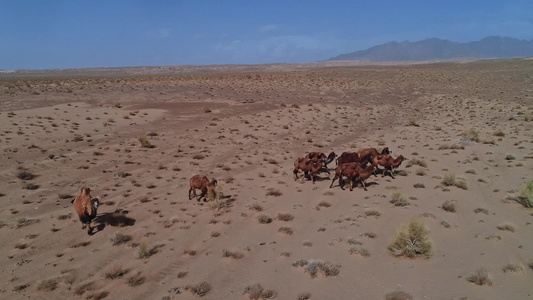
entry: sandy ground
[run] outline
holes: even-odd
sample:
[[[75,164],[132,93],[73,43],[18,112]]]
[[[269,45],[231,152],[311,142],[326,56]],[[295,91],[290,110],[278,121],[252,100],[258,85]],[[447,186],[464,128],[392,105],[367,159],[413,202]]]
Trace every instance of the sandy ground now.
[[[314,64],[306,67],[281,66],[172,67],[8,73],[0,74],[0,284],[0,299],[197,299],[345,299],[402,299],[401,292],[415,299],[533,299],[533,210],[514,201],[533,175],[533,85],[533,60],[514,59],[455,63],[347,66]],[[359,185],[352,192],[330,185],[333,174],[322,173],[315,184],[301,176],[295,181],[292,173],[294,160],[312,151],[343,153],[373,146],[379,150],[386,146],[406,159],[393,175],[369,177],[367,192]],[[387,248],[399,230],[415,219],[427,227],[433,248],[428,257],[397,257]],[[71,201],[83,185],[101,199],[93,236],[83,230]],[[188,199],[189,179],[195,173],[218,179],[220,201],[200,202]],[[322,260],[331,272],[314,277],[295,262]],[[476,285],[466,279],[485,269],[492,284]],[[454,174],[464,188],[443,185],[442,180]],[[393,193],[404,199],[404,207],[392,204]],[[142,147],[138,137],[146,137],[153,147]],[[26,170],[33,178],[20,179],[20,170]]]

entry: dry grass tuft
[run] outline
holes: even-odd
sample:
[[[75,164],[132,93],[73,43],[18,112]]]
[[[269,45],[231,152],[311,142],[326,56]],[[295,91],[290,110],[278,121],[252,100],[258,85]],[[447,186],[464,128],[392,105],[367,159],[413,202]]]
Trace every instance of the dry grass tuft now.
[[[292,214],[288,213],[278,213],[277,218],[278,220],[283,221],[291,221],[295,218],[294,217]]]
[[[104,275],[106,279],[114,279],[121,278],[126,274],[128,270],[124,269],[123,267],[119,265],[115,265],[115,266],[110,269],[112,270],[106,271]]]
[[[235,259],[240,259],[245,256],[244,255],[242,252],[236,251],[232,251],[225,249],[223,249],[222,252],[222,257],[230,258]]]
[[[349,254],[358,254],[363,257],[368,257],[371,255],[369,251],[367,249],[360,247],[356,246],[352,246],[349,250]]]
[[[393,192],[392,197],[393,198],[389,201],[395,206],[400,206],[402,207],[407,206],[409,205],[409,201],[406,195],[396,191],[397,192]]]
[[[512,224],[504,223],[505,224],[501,224],[497,226],[497,229],[504,231],[515,232],[515,228]]]
[[[37,284],[37,285],[36,289],[39,291],[52,291],[56,289],[59,283],[59,279],[55,278],[50,279],[42,280]]]
[[[267,215],[263,214],[261,214],[258,218],[259,223],[264,224],[268,224],[272,222],[272,218]]]
[[[528,208],[532,208],[533,206],[533,179],[526,184],[526,185],[521,191],[519,196],[518,196],[516,201],[521,204],[525,207]]]
[[[134,287],[143,284],[145,281],[145,277],[141,275],[141,272],[139,272],[131,276],[126,279],[126,284],[131,287]]]
[[[507,264],[503,266],[502,269],[504,273],[515,272],[515,273],[519,272],[523,272],[524,270],[524,269],[521,265],[517,264]]]
[[[116,233],[110,240],[112,241],[114,247],[115,246],[120,245],[128,242],[133,238],[129,235],[125,235],[120,233]]]
[[[442,204],[441,208],[446,211],[448,212],[452,212],[452,213],[456,212],[456,208],[455,203],[454,201],[447,200]]]
[[[147,137],[145,136],[140,136],[139,135],[138,140],[143,148],[154,148],[155,146],[151,144]]]
[[[198,284],[193,285],[189,285],[185,286],[185,290],[187,290],[191,292],[193,294],[202,297],[206,295],[212,290],[212,286],[207,282],[206,283],[205,281]]]
[[[291,235],[295,232],[289,227],[280,227],[278,230],[278,232],[283,233],[287,235]]]
[[[430,256],[432,249],[432,243],[429,237],[429,232],[424,224],[416,220],[412,220],[407,227],[403,227],[389,244],[388,249],[396,256],[402,256],[411,257],[423,256],[427,258]]]
[[[466,277],[466,280],[470,282],[480,286],[485,285],[492,286],[493,282],[492,281],[489,277],[488,271],[484,268],[480,268],[475,272]]]
[[[277,296],[277,292],[273,290],[266,290],[259,284],[255,284],[248,286],[244,289],[243,294],[244,295],[248,295],[248,299],[254,300],[265,299],[272,299],[276,297]]]

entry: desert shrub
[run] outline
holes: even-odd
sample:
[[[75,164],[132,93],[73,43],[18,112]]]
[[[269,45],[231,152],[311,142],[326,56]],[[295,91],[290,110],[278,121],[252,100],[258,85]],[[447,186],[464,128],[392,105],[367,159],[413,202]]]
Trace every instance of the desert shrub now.
[[[340,265],[334,265],[329,262],[321,260],[313,260],[315,259],[309,261],[305,260],[299,260],[292,264],[293,266],[298,267],[305,267],[305,272],[309,273],[312,279],[320,275],[324,277],[335,276],[340,273]]]
[[[405,206],[409,205],[408,197],[399,192],[393,192],[392,197],[393,198],[389,201],[395,206]]]
[[[403,291],[394,291],[396,292],[392,292],[385,295],[385,300],[410,300],[414,299],[412,295]]]
[[[198,284],[193,285],[189,285],[185,286],[185,290],[187,290],[191,292],[193,294],[202,297],[206,295],[211,291],[212,287],[209,283],[204,281]]]
[[[251,210],[258,211],[258,212],[263,210],[263,207],[260,205],[256,203],[254,204],[253,204],[248,208]]]
[[[268,188],[266,194],[268,196],[273,196],[277,197],[282,195],[282,194],[279,190],[272,188]]]
[[[311,294],[308,292],[304,292],[297,295],[297,300],[307,300],[311,298]]]
[[[493,132],[493,134],[494,136],[503,137],[505,136],[505,133],[500,129],[499,129]]]
[[[153,255],[156,252],[154,248],[149,248],[147,244],[143,242],[142,242],[138,245],[136,253],[137,258],[144,259],[146,259]]]
[[[277,218],[278,220],[283,221],[291,221],[295,218],[294,217],[292,214],[288,213],[278,213]]]
[[[74,291],[74,295],[79,296],[83,295],[86,291],[94,290],[96,288],[94,282],[89,282],[85,284],[83,284],[75,289]]]
[[[206,107],[204,107],[204,113],[211,113],[212,111],[210,108]]]
[[[444,186],[451,186],[455,185],[456,178],[455,174],[451,173],[445,175],[444,176],[441,182]]]
[[[21,167],[19,167],[17,173],[16,172],[16,177],[22,180],[31,180],[35,178],[35,175],[30,172],[25,168]]]
[[[292,229],[289,227],[280,227],[277,231],[288,235],[292,235],[294,233]]]
[[[489,277],[488,271],[484,268],[483,268],[478,269],[478,270],[466,277],[466,280],[477,285],[487,285],[491,286],[493,283],[492,281]]]
[[[506,155],[505,160],[515,160],[516,158],[514,155],[510,154],[508,155]]]
[[[22,188],[24,189],[31,190],[35,190],[39,188],[39,185],[35,184],[31,182],[25,182],[25,180],[22,184]]]
[[[522,272],[524,270],[522,266],[518,264],[507,264],[503,266],[502,269],[504,273],[513,272]]]
[[[517,202],[528,208],[532,208],[533,206],[533,179],[526,184],[526,185],[521,191],[519,196],[517,198]]]
[[[466,181],[464,179],[460,179],[456,178],[455,174],[451,173],[449,173],[444,176],[441,182],[444,186],[455,186],[462,189],[467,190],[468,188]]]
[[[273,290],[266,290],[259,284],[255,284],[248,286],[244,289],[243,293],[244,295],[248,295],[248,298],[252,300],[265,299],[272,299],[276,297],[277,296],[277,292]]]
[[[134,287],[143,284],[145,281],[145,277],[141,275],[141,272],[139,272],[131,276],[129,276],[126,280],[126,284],[131,287]]]
[[[429,232],[424,224],[416,220],[412,220],[407,227],[403,227],[389,244],[388,248],[392,253],[393,255],[398,256],[414,257],[421,256],[429,257],[432,250],[432,243],[429,237]]]
[[[237,251],[232,251],[225,249],[223,249],[222,252],[222,257],[226,257],[234,259],[240,259],[244,256],[241,252]]]
[[[456,210],[455,203],[453,201],[447,200],[441,205],[442,209],[448,212],[456,212]]]
[[[358,254],[362,256],[363,257],[369,257],[371,255],[369,251],[366,249],[361,247],[355,246],[351,247],[349,250],[350,255],[351,254]]]
[[[155,146],[151,144],[147,137],[145,136],[140,136],[139,135],[138,140],[143,148],[154,148]]]
[[[419,127],[420,126],[417,122],[417,120],[413,117],[409,117],[408,120],[408,125],[411,126]]]
[[[365,216],[373,216],[378,217],[380,216],[380,212],[378,210],[370,209],[369,210],[365,210]]]
[[[122,278],[127,272],[128,271],[121,267],[123,266],[116,265],[113,267],[108,271],[104,274],[106,279],[113,279]]]
[[[413,187],[418,188],[425,188],[425,185],[422,183],[415,183],[413,186]]]
[[[523,112],[524,120],[525,121],[529,121],[533,120],[533,113],[529,111],[525,111]]]
[[[408,161],[406,165],[406,168],[413,167],[411,166],[417,165],[426,168],[427,166],[427,165],[426,161],[418,159],[412,159]]]
[[[112,242],[114,246],[115,246],[127,243],[128,242],[131,240],[131,236],[129,235],[125,235],[120,233],[116,233],[111,239]]]
[[[259,223],[264,224],[268,224],[272,222],[272,218],[267,215],[263,214],[261,214],[258,218]]]
[[[511,224],[504,223],[506,224],[501,224],[497,226],[497,229],[504,231],[515,232],[515,227]]]
[[[467,141],[471,141],[480,142],[480,133],[477,129],[473,128],[469,129],[469,130],[462,133],[462,137]]]
[[[52,291],[56,289],[58,285],[59,281],[57,278],[55,278],[51,279],[41,280],[37,285],[36,289],[39,291]]]

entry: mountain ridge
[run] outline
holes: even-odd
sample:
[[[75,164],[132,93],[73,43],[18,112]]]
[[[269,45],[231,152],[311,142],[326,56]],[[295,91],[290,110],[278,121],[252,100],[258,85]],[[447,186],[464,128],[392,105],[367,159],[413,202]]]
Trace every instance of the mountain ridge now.
[[[371,47],[367,49],[339,55],[326,60],[328,61],[356,60],[375,61],[414,61],[435,60],[439,59],[450,60],[454,59],[495,58],[526,57],[533,56],[533,39],[529,40],[520,40],[515,38],[502,36],[489,36],[477,41],[473,41],[462,43],[441,39],[433,37],[418,41],[413,42],[407,41],[398,42],[394,41]]]

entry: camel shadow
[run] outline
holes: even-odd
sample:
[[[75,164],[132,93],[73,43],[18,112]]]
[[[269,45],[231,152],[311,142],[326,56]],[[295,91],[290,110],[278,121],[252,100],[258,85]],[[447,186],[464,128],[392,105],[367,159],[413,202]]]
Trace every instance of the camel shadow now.
[[[129,211],[125,210],[118,209],[113,212],[104,213],[97,215],[94,220],[98,225],[94,228],[98,231],[92,233],[97,233],[101,231],[108,225],[114,227],[118,227],[133,226],[136,220],[132,218],[126,216]]]

